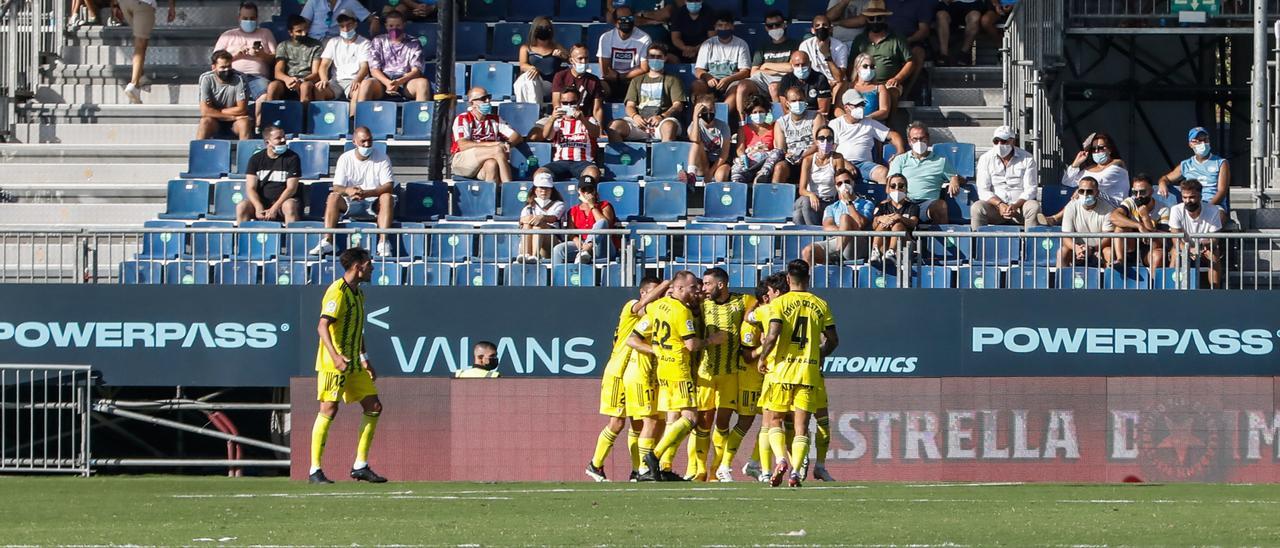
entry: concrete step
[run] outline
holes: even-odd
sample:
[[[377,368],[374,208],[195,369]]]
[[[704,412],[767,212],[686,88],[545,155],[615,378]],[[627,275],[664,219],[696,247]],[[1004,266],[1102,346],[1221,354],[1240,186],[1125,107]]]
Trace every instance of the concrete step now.
[[[1002,68],[998,65],[981,65],[977,66],[935,66],[928,69],[929,78],[932,85],[936,86],[961,87],[975,86],[988,87],[996,87],[1001,85],[1003,80]]]
[[[41,183],[112,183],[133,184],[140,181],[157,180],[168,180],[186,169],[185,161],[170,163],[58,163],[9,163],[5,165],[6,179],[24,184]],[[5,188],[9,187],[11,183],[5,183]],[[154,177],[158,173],[162,179]]]
[[[125,77],[118,81],[91,83],[57,83],[47,84],[37,88],[34,100],[40,103],[56,103],[106,105],[123,105],[130,104],[130,99],[123,93],[123,88],[129,78]],[[141,91],[141,100],[144,105],[197,105],[199,100],[199,89],[195,82],[153,82],[148,85],[145,81]]]
[[[132,67],[127,62],[107,65],[85,64],[59,64],[53,68],[49,79],[52,84],[114,84],[125,85],[131,76]],[[143,74],[143,85],[156,84],[196,84],[201,74],[210,70],[207,60],[197,65],[146,65]]]
[[[238,6],[240,2],[236,0],[185,0],[177,5],[175,20],[171,22],[167,21],[167,3],[162,2],[157,14],[156,26],[152,37],[168,38],[186,29],[193,29],[203,33],[215,28],[219,32],[238,26]],[[93,26],[82,26],[69,33],[74,38],[103,35],[120,40],[120,44],[131,43],[131,36],[127,26],[111,27],[101,24]],[[258,4],[260,22],[268,22],[280,12],[278,3],[264,2]],[[111,14],[108,4],[103,3],[98,12],[99,21],[105,23]]]
[[[133,53],[135,49],[131,44],[126,46],[98,44],[94,45],[70,46],[63,50],[62,59],[64,63],[71,65],[111,65],[131,63]],[[176,45],[147,47],[146,66],[165,66],[174,65],[205,66],[209,64],[212,42],[198,45]]]
[[[188,149],[187,143],[175,144],[151,145],[143,147],[128,145],[75,145],[53,144],[0,144],[0,163],[61,164],[90,163],[103,164],[133,164],[140,162],[180,163],[186,165]]]
[[[92,104],[70,104],[29,102],[18,109],[19,120],[35,123],[54,124],[101,124],[105,123],[126,124],[197,123],[200,117],[199,107],[195,103],[170,105]]]
[[[139,226],[147,220],[153,219],[164,210],[163,201],[150,203],[121,203],[101,204],[79,203],[14,203],[0,204],[0,228],[27,225],[37,225],[41,226],[62,225],[88,226],[99,225],[118,225]]]
[[[195,137],[195,125],[186,123],[152,124],[90,124],[68,123],[64,124],[50,123],[21,123],[16,125],[15,137],[18,142],[29,143],[98,144],[158,144],[187,143]]]
[[[919,120],[931,126],[997,126],[1003,124],[1003,109],[998,106],[932,106],[928,107],[910,107],[911,120]]]
[[[952,87],[934,86],[932,92],[934,105],[957,106],[1002,106],[1004,101],[1003,90],[999,87]]]
[[[942,127],[930,126],[929,130],[931,139],[933,143],[956,142],[971,143],[980,147],[977,154],[981,153],[990,148],[989,144],[981,146],[985,143],[990,143],[992,132],[992,127],[962,126],[946,126]]]

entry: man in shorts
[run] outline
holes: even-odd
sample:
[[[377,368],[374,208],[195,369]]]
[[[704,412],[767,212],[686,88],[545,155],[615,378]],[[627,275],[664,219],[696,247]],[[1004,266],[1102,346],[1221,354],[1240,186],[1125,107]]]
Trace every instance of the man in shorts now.
[[[396,202],[395,189],[391,163],[386,153],[374,148],[370,129],[360,125],[353,134],[354,149],[346,152],[339,158],[334,174],[332,191],[327,199],[324,220],[326,228],[336,228],[341,216],[351,219],[367,219],[376,214],[377,227],[381,229],[391,229]],[[330,235],[326,234],[308,254],[321,257],[333,249]],[[388,235],[383,234],[377,246],[378,255],[384,257],[392,256],[393,250]],[[350,245],[358,246],[359,242],[353,240]]]
[[[519,145],[524,139],[498,116],[490,94],[484,87],[474,87],[467,94],[468,109],[457,116],[453,124],[453,142],[451,146],[451,169],[453,176],[500,182],[512,181],[510,159],[510,147]]]
[[[321,100],[347,100],[351,102],[351,112],[354,116],[354,103],[358,91],[364,80],[369,77],[370,41],[356,32],[358,20],[352,12],[344,11],[337,16],[340,32],[338,36],[329,39],[321,55],[321,64],[320,79],[317,86],[317,97]]]
[[[676,117],[683,109],[685,91],[679,77],[664,73],[666,50],[660,43],[648,47],[648,72],[632,79],[626,95],[626,118],[613,121],[609,127],[610,142],[660,140],[665,142],[674,140],[680,132],[680,122]]]
[[[123,90],[131,103],[141,104],[140,89],[148,45],[155,25],[157,6],[156,0],[119,0],[113,6],[113,15],[116,19],[126,22],[132,30],[134,48],[131,60],[131,79]],[[176,0],[169,0],[166,21],[172,23],[176,17]]]

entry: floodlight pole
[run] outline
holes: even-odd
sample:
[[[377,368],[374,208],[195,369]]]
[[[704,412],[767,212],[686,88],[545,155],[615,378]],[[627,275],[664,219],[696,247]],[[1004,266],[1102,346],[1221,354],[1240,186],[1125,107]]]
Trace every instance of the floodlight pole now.
[[[1253,61],[1251,89],[1251,132],[1250,155],[1250,179],[1254,197],[1254,207],[1264,207],[1264,195],[1268,183],[1267,156],[1269,148],[1267,131],[1269,108],[1267,55],[1268,49],[1266,0],[1254,0],[1253,5]]]
[[[448,153],[449,134],[456,100],[454,93],[457,86],[454,81],[455,67],[455,33],[457,21],[457,0],[439,0],[438,7],[439,30],[436,73],[437,91],[434,97],[435,109],[432,121],[431,144],[428,167],[430,181],[443,181],[444,161]]]

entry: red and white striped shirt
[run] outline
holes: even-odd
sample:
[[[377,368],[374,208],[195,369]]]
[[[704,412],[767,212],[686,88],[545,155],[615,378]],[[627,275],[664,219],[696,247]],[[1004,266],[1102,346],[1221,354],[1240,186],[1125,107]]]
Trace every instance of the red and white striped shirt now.
[[[514,130],[503,121],[494,113],[478,118],[470,109],[456,116],[453,126],[453,142],[451,148],[451,154],[457,154],[459,150],[459,141],[464,139],[477,142],[489,142],[506,141],[510,135],[514,135]]]
[[[553,161],[572,161],[579,162],[583,161],[590,162],[594,161],[594,144],[586,124],[582,121],[577,119],[561,118],[555,126],[555,132],[552,138],[554,153]]]

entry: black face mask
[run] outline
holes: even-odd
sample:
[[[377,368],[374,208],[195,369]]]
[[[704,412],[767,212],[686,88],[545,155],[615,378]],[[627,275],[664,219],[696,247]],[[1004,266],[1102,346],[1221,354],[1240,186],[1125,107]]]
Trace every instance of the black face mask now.
[[[620,32],[624,34],[628,34],[634,30],[634,23],[622,22],[618,22],[617,28]]]
[[[1186,211],[1191,212],[1195,212],[1200,210],[1201,206],[1201,202],[1189,202],[1184,204]]]
[[[830,28],[818,28],[814,30],[814,34],[820,41],[824,41],[830,38],[832,32]]]
[[[216,74],[219,79],[225,82],[231,79],[232,70],[228,69],[226,70],[222,70],[216,71]]]
[[[543,26],[545,27],[537,27],[534,32],[534,37],[539,40],[545,40],[549,39],[553,36],[553,32],[551,28]]]
[[[1135,196],[1135,203],[1139,206],[1144,206],[1152,202],[1151,196]]]
[[[883,33],[887,31],[888,27],[887,23],[879,22],[881,23],[872,23],[867,25],[867,31],[874,33]]]

